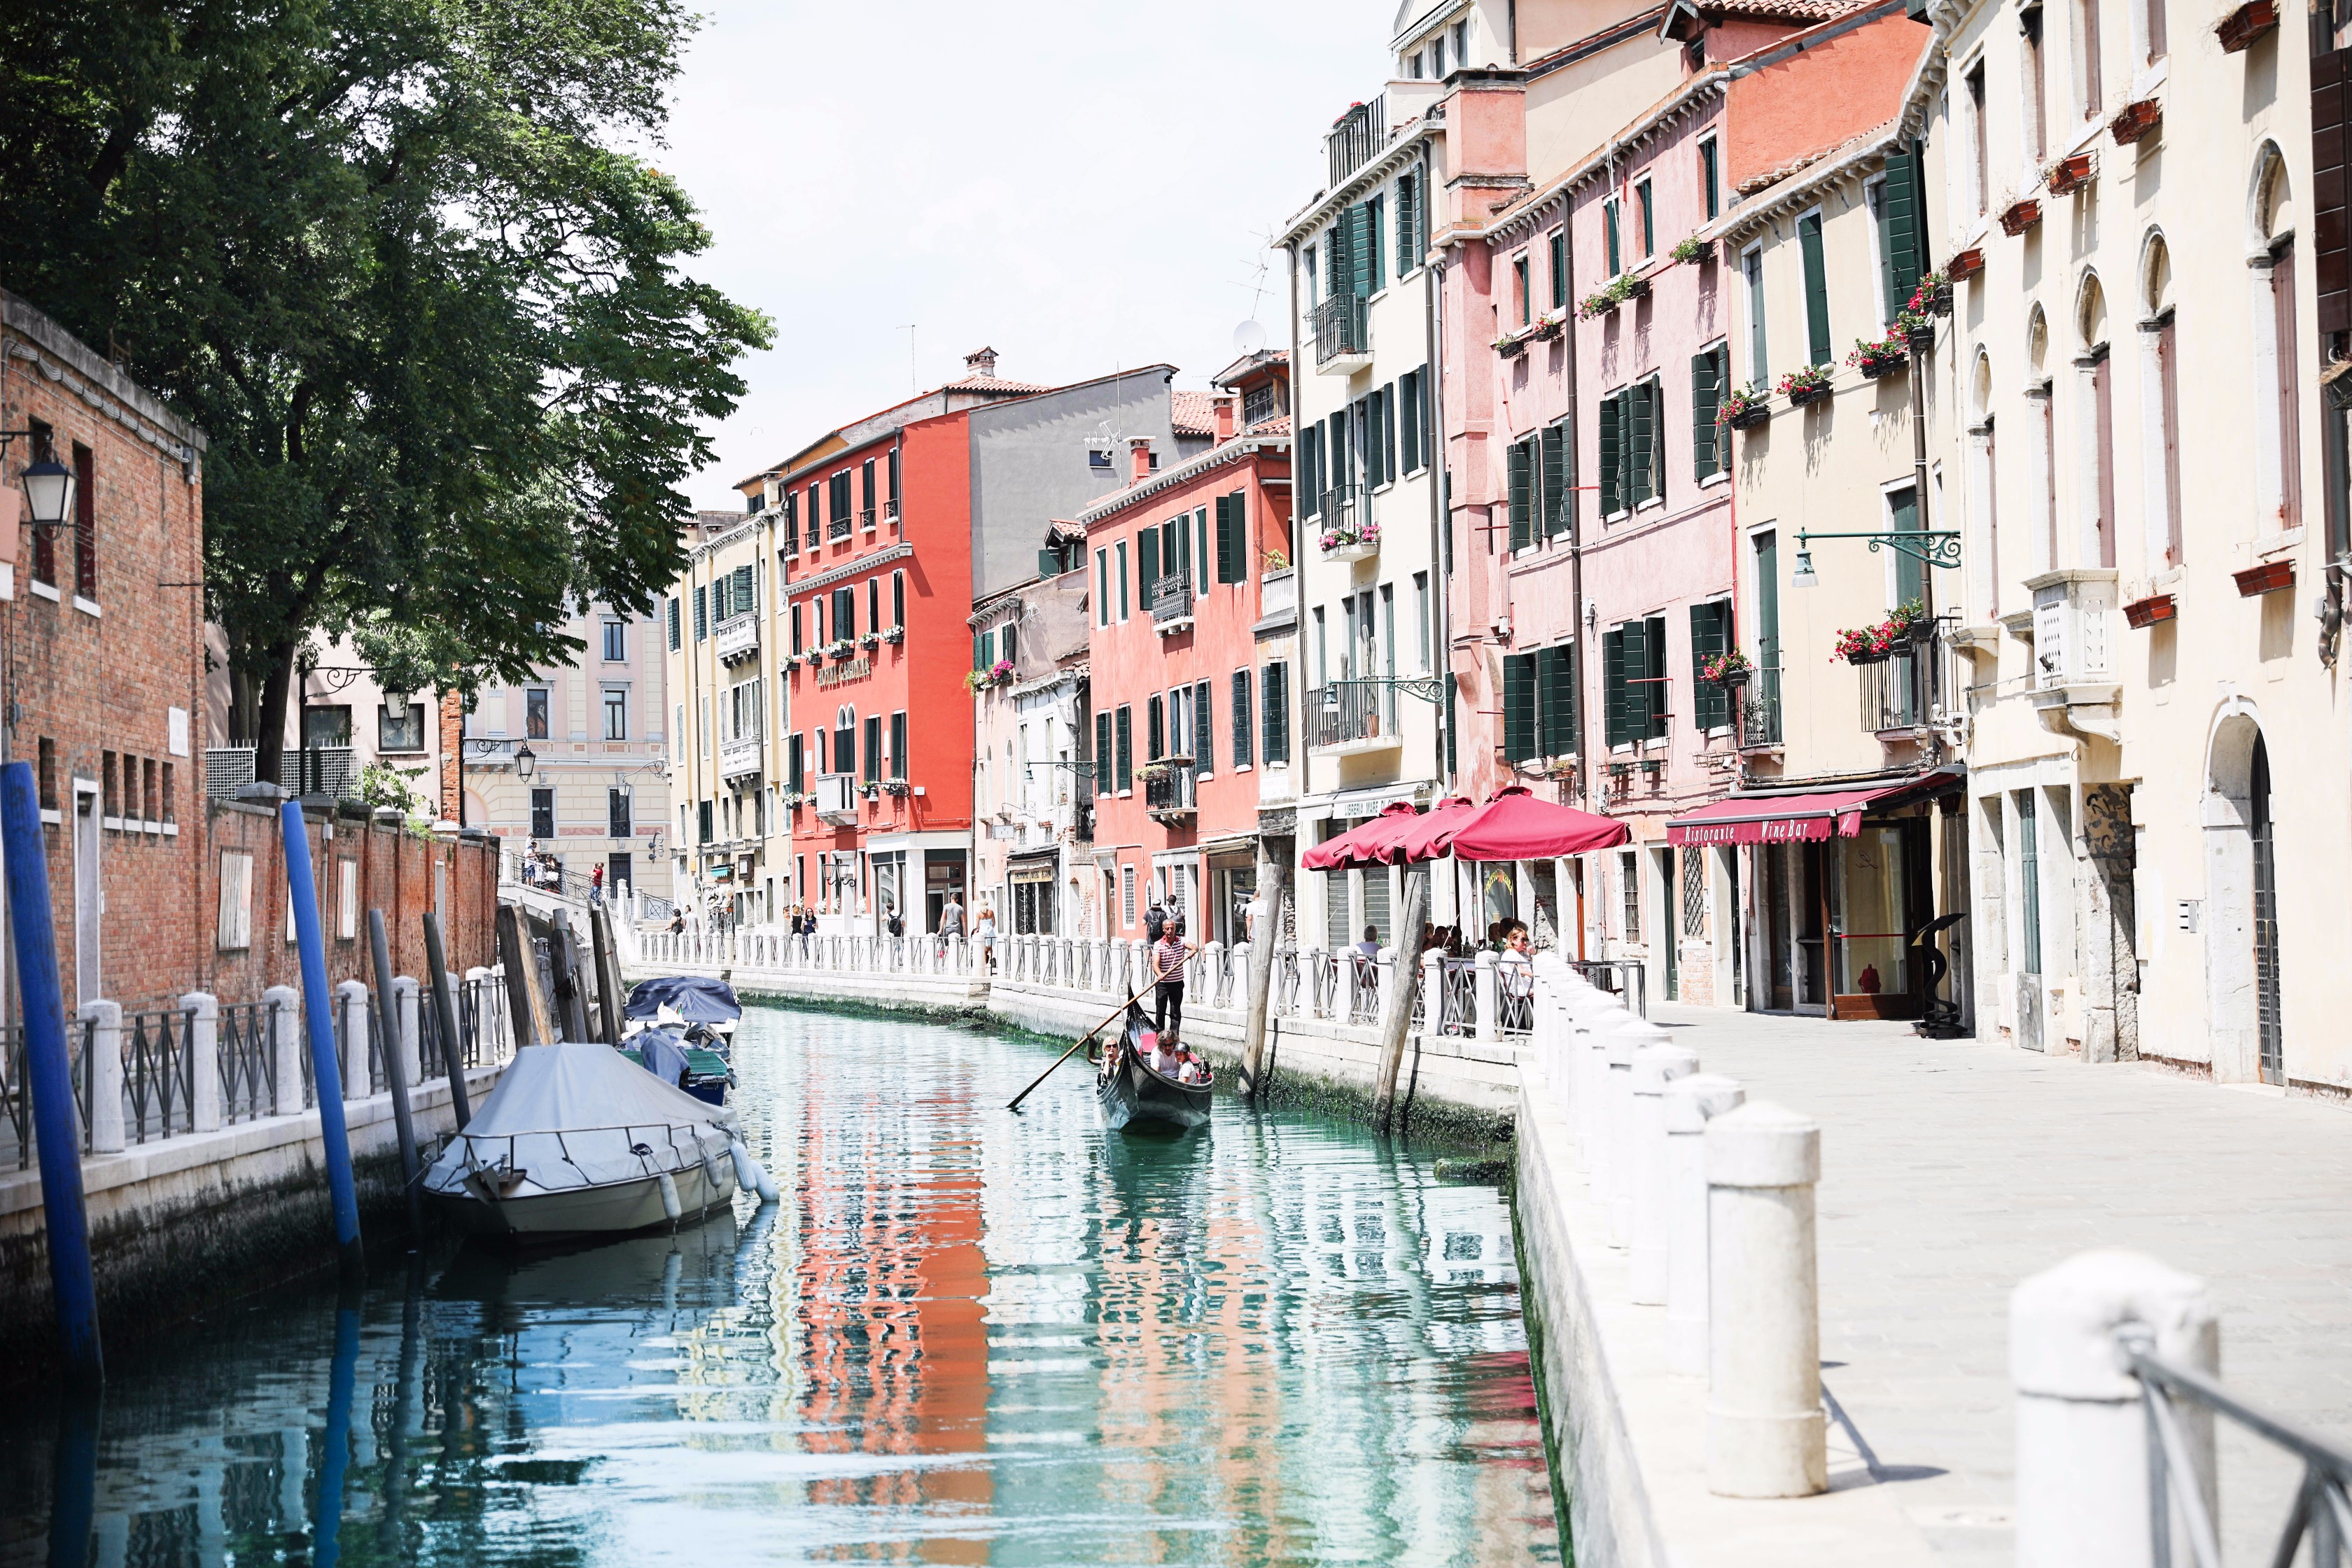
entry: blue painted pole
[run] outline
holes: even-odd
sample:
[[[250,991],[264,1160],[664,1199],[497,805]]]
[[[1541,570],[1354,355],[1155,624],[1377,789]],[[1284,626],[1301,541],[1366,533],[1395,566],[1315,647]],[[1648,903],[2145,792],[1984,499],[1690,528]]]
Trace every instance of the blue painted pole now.
[[[310,1554],[313,1568],[333,1568],[339,1558],[346,1477],[350,1457],[356,1368],[360,1346],[359,1297],[346,1290],[338,1308],[324,1439]]]
[[[305,821],[299,802],[289,800],[280,808],[286,863],[299,945],[309,1037],[340,1262],[347,1278],[357,1279],[364,1274],[364,1259],[340,1070],[336,1054],[331,996],[326,971],[317,896]]]
[[[47,1251],[67,1378],[74,1384],[93,1387],[103,1382],[103,1362],[80,1164],[80,1137],[68,1056],[36,777],[31,763],[17,761],[0,767],[0,841],[5,856],[26,1047],[26,1066],[40,1170]]]

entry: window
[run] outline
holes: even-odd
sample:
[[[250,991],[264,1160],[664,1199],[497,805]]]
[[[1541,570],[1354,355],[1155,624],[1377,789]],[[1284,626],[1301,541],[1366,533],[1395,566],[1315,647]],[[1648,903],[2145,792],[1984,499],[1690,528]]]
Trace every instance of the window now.
[[[1640,256],[1646,259],[1654,254],[1655,245],[1654,206],[1653,183],[1646,178],[1636,184],[1634,190],[1639,227]]]
[[[1564,224],[1560,228],[1553,230],[1549,237],[1549,266],[1551,306],[1555,309],[1564,308],[1568,304],[1570,286],[1568,261],[1567,230]]]
[[[667,601],[667,634],[668,647],[671,651],[679,651],[681,645],[681,623],[680,600],[673,595]]]
[[[1425,432],[1427,427],[1425,370],[1418,369],[1405,373],[1397,383],[1398,397],[1397,421],[1402,473],[1410,474],[1423,470],[1427,461]]]
[[[1570,422],[1565,417],[1538,432],[1537,472],[1539,489],[1538,513],[1541,534],[1548,539],[1573,531],[1574,498]]]
[[[1630,943],[1636,943],[1642,941],[1641,903],[1639,879],[1639,858],[1637,851],[1625,851],[1618,857],[1622,902],[1622,940]]]
[[[625,662],[625,624],[617,620],[607,620],[603,623],[603,658],[605,662]]]
[[[1202,507],[1195,510],[1192,515],[1193,543],[1191,554],[1189,574],[1197,595],[1205,595],[1209,586],[1211,564],[1210,508]]]
[[[1757,698],[1748,721],[1762,727],[1743,739],[1778,741],[1781,660],[1778,603],[1779,594],[1777,533],[1768,529],[1753,536],[1753,590]]]
[[[904,710],[893,712],[890,722],[890,777],[903,781],[908,777],[908,714]]]
[[[1885,492],[1886,527],[1895,534],[1916,534],[1923,528],[1915,487],[1907,484]],[[1893,592],[1896,605],[1924,600],[1927,581],[1925,563],[1906,552],[1896,552],[1893,564],[1895,574]]]
[[[1213,689],[1211,681],[1202,680],[1196,683],[1191,694],[1190,709],[1185,718],[1185,736],[1193,757],[1196,776],[1205,777],[1213,773]]]
[[[1731,722],[1730,693],[1727,688],[1701,679],[1699,674],[1707,662],[1722,655],[1732,647],[1732,605],[1727,600],[1691,605],[1689,608],[1694,726],[1703,731],[1727,727]]]
[[[800,733],[794,732],[789,737],[787,744],[787,789],[793,794],[804,793],[806,787],[806,761],[804,739]]]
[[[1265,667],[1261,678],[1262,736],[1261,755],[1267,764],[1286,763],[1289,759],[1288,723],[1287,664],[1275,661]]]
[[[1385,231],[1386,203],[1383,196],[1375,195],[1363,203],[1360,238],[1370,272],[1368,293],[1378,293],[1383,289],[1387,281],[1385,262],[1381,239]]]
[[[528,739],[543,741],[550,738],[550,712],[551,693],[547,687],[535,687],[525,690],[525,734]]]
[[[1395,272],[1401,279],[1420,267],[1426,250],[1425,209],[1421,175],[1418,171],[1402,174],[1396,184]]]
[[[1429,573],[1425,571],[1413,574],[1413,616],[1416,627],[1418,660],[1415,668],[1425,673],[1432,668],[1432,629],[1430,615]]]
[[[1535,516],[1537,501],[1537,437],[1529,437],[1511,443],[1507,451],[1510,547],[1515,551],[1529,548],[1535,541]]]
[[[1536,653],[1508,654],[1503,658],[1503,752],[1505,761],[1515,767],[1535,759],[1538,754],[1536,710]]]
[[[1516,292],[1518,321],[1524,326],[1533,320],[1533,292],[1530,279],[1530,266],[1528,258],[1523,254],[1513,261],[1513,275]]]
[[[843,705],[837,709],[832,740],[832,766],[835,773],[853,775],[856,770],[856,716],[852,706]]]
[[[1230,681],[1231,741],[1234,768],[1238,770],[1253,766],[1255,737],[1253,726],[1251,677],[1249,669],[1233,671]]]
[[[1170,734],[1168,705],[1170,699],[1155,693],[1147,701],[1148,759],[1156,762],[1171,753],[1169,748]]]
[[[1742,265],[1747,294],[1747,311],[1748,329],[1749,382],[1759,387],[1769,382],[1762,257],[1760,247],[1751,247],[1743,253]]]
[[[2179,434],[2176,322],[2175,311],[2168,307],[2156,320],[2153,343],[2158,374],[2164,498],[2165,563],[2168,566],[2181,563],[2184,542],[2179,462]],[[1991,437],[1988,429],[1985,445],[1990,457]]]
[[[2043,11],[2039,0],[2021,10],[2020,25],[2023,41],[2023,68],[2027,79],[2023,101],[2025,135],[2031,158],[2037,165],[2047,156],[2046,71],[2043,41]]]
[[[799,546],[799,492],[788,489],[783,492],[780,499],[782,510],[782,554],[790,555],[797,552]]]
[[[1118,619],[1123,625],[1129,617],[1128,567],[1128,542],[1121,539],[1115,545],[1117,574]]]
[[[1301,473],[1306,491],[1298,505],[1301,514],[1307,517],[1318,516],[1322,510],[1325,479],[1323,470],[1323,429],[1319,420],[1307,427],[1298,447]]]
[[[864,721],[864,780],[869,783],[878,783],[882,775],[882,717],[878,714],[867,716]]]
[[[376,707],[379,727],[378,751],[383,752],[413,752],[425,750],[425,704],[413,703],[396,718],[380,704]]]
[[[1248,577],[1248,545],[1245,529],[1245,492],[1239,491],[1214,498],[1215,527],[1215,581],[1220,584],[1244,583]]]
[[[37,748],[37,790],[39,808],[45,811],[56,811],[60,809],[58,784],[57,748],[54,739],[41,736]]]
[[[790,607],[790,651],[797,655],[804,650],[804,630],[803,604],[794,603]]]
[[[2272,310],[2272,359],[2274,372],[2275,425],[2278,446],[2279,481],[2276,528],[2283,531],[2300,525],[2299,359],[2295,304],[2295,262],[2294,239],[2291,234],[2274,246],[2269,273]],[[2283,188],[2284,171],[2275,175]]]
[[[1822,215],[1818,209],[1801,216],[1797,226],[1802,265],[1810,365],[1829,364],[1832,360],[1822,237]]]
[[[881,578],[877,575],[867,579],[867,626],[869,631],[878,632],[882,627],[880,599]]]
[[[608,838],[626,840],[633,837],[633,795],[626,787],[608,787]]]
[[[1972,148],[1975,211],[1981,216],[1986,212],[1990,197],[1990,164],[1988,130],[1986,116],[1986,66],[1980,58],[1969,71],[1965,79]],[[2164,0],[2152,0],[2160,6]]]
[[[1108,626],[1111,620],[1111,608],[1108,556],[1108,550],[1098,549],[1095,552],[1095,581],[1094,595],[1096,608],[1096,624],[1099,626]]]
[[[1538,727],[1538,744],[1542,755],[1558,758],[1577,755],[1580,749],[1575,644],[1565,643],[1540,649],[1536,652],[1536,721]]]
[[[1137,879],[1135,865],[1129,863],[1121,866],[1122,926],[1131,928],[1137,923]]]
[[[1095,733],[1093,764],[1094,793],[1099,795],[1112,793],[1115,782],[1113,767],[1114,754],[1111,734],[1112,716],[1108,710],[1095,714]]]
[[[1447,38],[1445,33],[1441,32],[1432,39],[1427,50],[1430,65],[1430,76],[1433,79],[1443,79],[1447,74]]]
[[[1606,743],[1612,747],[1665,737],[1668,730],[1669,704],[1665,666],[1666,623],[1662,616],[1630,621],[1602,636]]]
[[[892,573],[891,598],[892,609],[892,626],[902,627],[906,625],[906,574],[902,570]]]
[[[2075,0],[2076,37],[2081,62],[2080,89],[2082,111],[2084,118],[2095,118],[2103,112],[2103,56],[2100,33],[2099,0]]]
[[[1692,361],[1694,478],[1702,481],[1727,470],[1728,430],[1717,421],[1723,393],[1727,390],[1728,350],[1727,344],[1719,343],[1695,356]]]
[[[1451,30],[1454,56],[1457,68],[1467,67],[1469,55],[1470,22],[1466,18],[1454,23]]]
[[[1604,257],[1607,275],[1613,278],[1622,271],[1621,247],[1619,204],[1613,196],[1605,200],[1602,206]]]
[[[901,496],[900,475],[900,448],[895,444],[887,453],[887,498],[890,514],[894,517],[898,516]]]
[[[75,479],[74,500],[75,526],[73,537],[77,597],[94,602],[99,596],[94,455],[89,447],[76,442],[71,448]]]
[[[1699,142],[1700,176],[1705,215],[1711,221],[1719,216],[1721,209],[1720,152],[1718,140],[1709,136]]]
[[[856,593],[853,585],[845,584],[833,589],[831,612],[832,636],[835,642],[852,640],[856,635]]]
[[[1878,233],[1883,321],[1891,323],[1907,305],[1923,270],[1920,195],[1924,187],[1920,143],[1916,141],[1908,151],[1889,157],[1885,176],[1867,188]]]
[[[2168,53],[2168,43],[2165,0],[2144,0],[2141,9],[2146,62],[2152,64]]]
[[[1662,396],[1659,383],[1654,378],[1601,400],[1600,431],[1601,470],[1600,487],[1603,516],[1626,513],[1663,495],[1663,478],[1658,440]]]
[[[694,591],[694,639],[698,643],[708,638],[708,617],[707,587],[698,584]]]
[[[868,529],[876,525],[877,513],[877,466],[875,458],[867,458],[861,463],[860,475],[861,522]]]
[[[1122,704],[1115,711],[1115,775],[1118,793],[1123,795],[1132,793],[1132,710],[1130,706]]]
[[[697,820],[698,842],[701,844],[710,844],[714,838],[713,814],[713,804],[709,798],[697,803]]]
[[[602,693],[603,739],[608,742],[620,742],[628,739],[627,714],[627,687],[605,687]]]
[[[533,787],[530,792],[530,831],[533,837],[551,838],[555,837],[555,791],[551,787]]]

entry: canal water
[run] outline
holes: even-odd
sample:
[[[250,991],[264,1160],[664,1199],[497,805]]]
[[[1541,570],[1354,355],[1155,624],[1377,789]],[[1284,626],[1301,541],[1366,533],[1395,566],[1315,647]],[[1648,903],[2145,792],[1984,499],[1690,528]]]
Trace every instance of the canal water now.
[[[1253,1113],[1221,1097],[1213,1126],[1174,1140],[1104,1132],[1083,1062],[1066,1067],[1014,1116],[1003,1104],[1052,1058],[1038,1041],[957,1026],[752,1008],[740,1029],[737,1105],[784,1202],[665,1237],[520,1257],[478,1244],[380,1265],[365,1293],[283,1292],[138,1353],[121,1352],[95,1420],[26,1402],[0,1410],[0,1562],[115,1565],[251,1563],[610,1565],[840,1563],[1510,1564],[1562,1561],[1521,1320],[1509,1211],[1494,1187],[1439,1181],[1431,1158],[1308,1112]]]

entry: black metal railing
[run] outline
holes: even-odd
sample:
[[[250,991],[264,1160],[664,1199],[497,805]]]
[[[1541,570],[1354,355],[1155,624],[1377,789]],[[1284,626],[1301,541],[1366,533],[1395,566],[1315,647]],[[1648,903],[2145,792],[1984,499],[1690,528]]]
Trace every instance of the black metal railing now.
[[[1358,487],[1349,482],[1324,489],[1317,500],[1321,533],[1335,533],[1344,540],[1358,525],[1361,494]]]
[[[1782,672],[1781,667],[1759,667],[1748,686],[1736,693],[1740,719],[1739,743],[1743,746],[1780,745],[1783,738],[1781,690]]]
[[[1323,747],[1373,741],[1397,735],[1395,687],[1382,680],[1365,679],[1342,679],[1309,690],[1305,716],[1312,746]]]
[[[259,1002],[226,1005],[219,1008],[217,1042],[221,1110],[224,1125],[274,1114],[276,1110],[277,1069],[275,1046],[278,1003]]]
[[[1327,134],[1329,184],[1335,188],[1385,145],[1384,100],[1377,97],[1369,102],[1351,105]]]
[[[139,1144],[194,1130],[194,1072],[191,1037],[196,1015],[193,1007],[131,1013],[121,1018],[126,1142]]]
[[[1155,624],[1192,617],[1194,600],[1192,583],[1189,573],[1179,572],[1163,574],[1155,582],[1151,607]]]
[[[1146,806],[1149,813],[1181,813],[1193,810],[1196,803],[1193,768],[1189,759],[1155,764],[1163,770],[1145,778]]]
[[[1883,661],[1860,666],[1860,721],[1864,730],[1879,732],[1925,729],[1933,723],[1958,689],[1948,667],[1949,646],[1941,619],[1927,625],[1926,635],[1906,643]]]
[[[0,1028],[0,1064],[5,1064],[5,1082],[0,1082],[0,1093],[5,1093],[6,1115],[0,1126],[0,1167],[12,1163],[16,1169],[28,1169],[34,1150],[31,1100],[26,1074],[24,1033],[20,1024]],[[70,1017],[65,1021],[70,1079],[76,1098],[80,1147],[87,1153],[91,1142],[89,1107],[94,1058],[89,1047],[95,1024],[89,1020]]]
[[[848,538],[854,530],[852,521],[847,515],[837,515],[829,521],[826,526],[826,536],[829,541]]]
[[[1331,295],[1314,309],[1312,321],[1318,366],[1339,356],[1369,353],[1368,308],[1365,297],[1352,293]]]

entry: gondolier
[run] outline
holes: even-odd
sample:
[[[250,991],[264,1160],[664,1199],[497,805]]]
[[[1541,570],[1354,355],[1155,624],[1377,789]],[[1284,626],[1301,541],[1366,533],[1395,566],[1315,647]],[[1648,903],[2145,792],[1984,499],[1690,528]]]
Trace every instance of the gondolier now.
[[[1165,1041],[1181,1036],[1185,984],[1182,967],[1193,950],[1184,940],[1185,921],[1181,912],[1169,915],[1160,938],[1150,948],[1154,990],[1154,1028]]]

